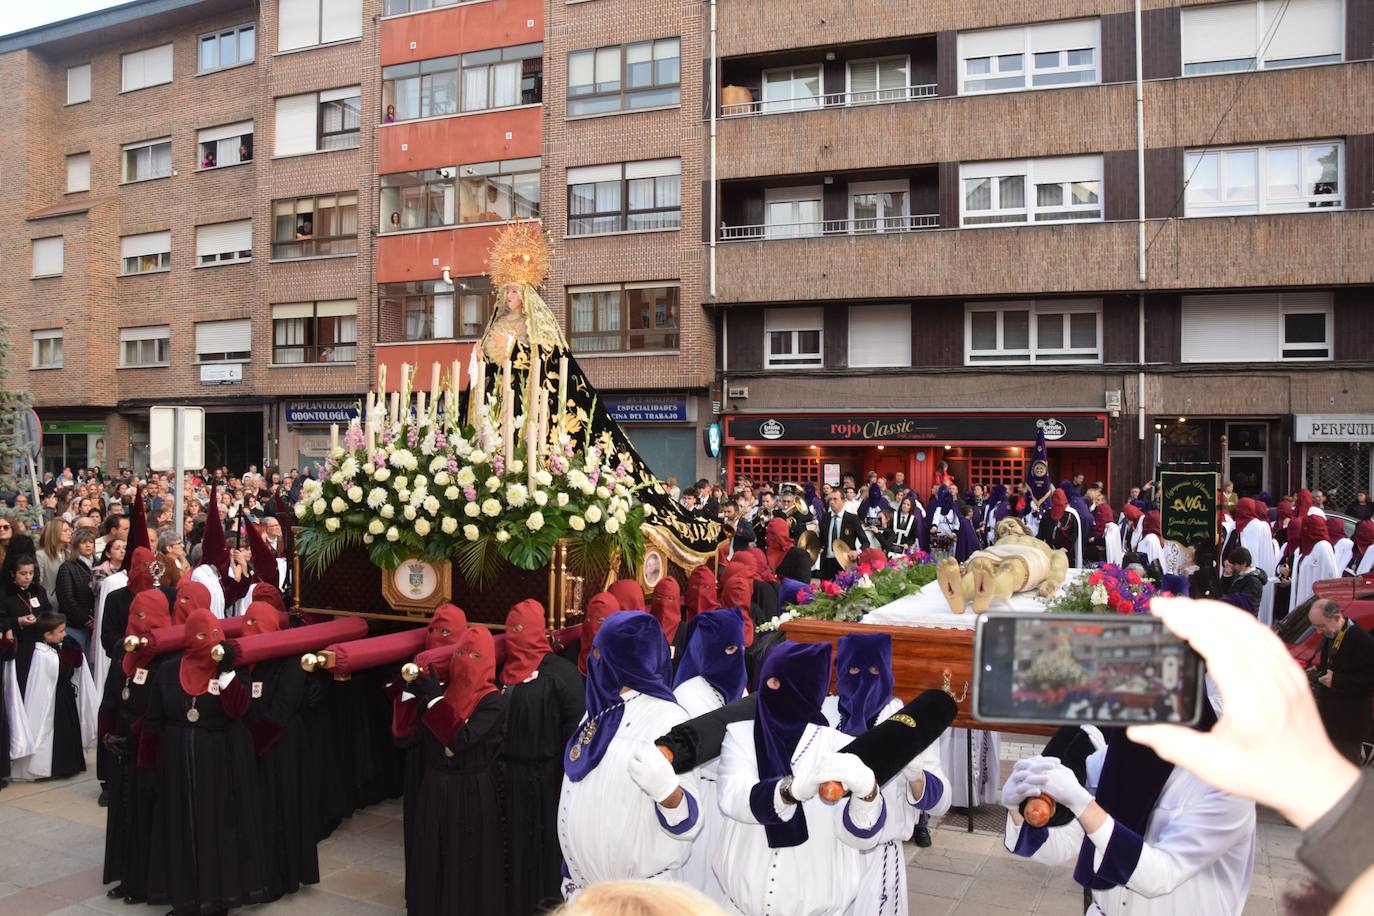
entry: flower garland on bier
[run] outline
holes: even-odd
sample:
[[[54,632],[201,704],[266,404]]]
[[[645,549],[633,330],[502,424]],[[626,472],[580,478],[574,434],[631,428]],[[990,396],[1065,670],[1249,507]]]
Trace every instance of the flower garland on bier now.
[[[796,601],[783,613],[758,627],[757,632],[768,632],[797,617],[857,622],[870,611],[917,591],[936,579],[936,568],[929,554],[916,547],[896,556],[858,563],[852,570],[840,573],[833,581],[822,581],[813,589],[807,586],[798,592]]]
[[[1134,571],[1112,564],[1104,564],[1087,575],[1070,581],[1059,596],[1047,602],[1047,611],[1057,613],[1093,613],[1148,614],[1150,599],[1158,592],[1154,586]]]

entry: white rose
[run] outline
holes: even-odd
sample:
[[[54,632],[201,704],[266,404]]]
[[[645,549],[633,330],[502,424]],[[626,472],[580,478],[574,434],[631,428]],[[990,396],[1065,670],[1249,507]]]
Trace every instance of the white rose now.
[[[363,466],[364,474],[369,477],[375,477],[376,470],[370,461]]]
[[[433,496],[427,496],[423,502],[423,508],[429,515],[433,516],[438,513],[440,506],[439,500]]]
[[[582,517],[574,515],[569,518],[569,526],[576,531],[581,531],[585,529],[586,524]]]
[[[488,490],[494,492],[500,488],[500,478],[493,476],[487,479],[485,485]]]
[[[622,484],[616,484],[614,491],[617,496],[624,497],[628,496],[629,490]]]
[[[626,511],[622,509],[617,511],[614,515],[615,520],[620,524],[624,524],[626,520]]]
[[[307,512],[307,507],[304,502],[297,504],[294,508],[295,515],[299,518],[303,519]]]
[[[595,491],[595,487],[588,481],[585,480],[579,488],[584,496],[591,496]]]
[[[443,533],[447,535],[451,535],[458,529],[458,522],[456,518],[449,516],[445,516],[442,520],[440,526]]]
[[[406,505],[403,509],[403,515],[406,520],[411,521],[415,521],[417,513],[414,506],[410,505]]]
[[[536,482],[545,487],[552,485],[552,476],[548,470],[540,469],[536,471],[535,476]]]
[[[548,494],[541,490],[535,492],[533,496],[534,502],[541,508],[547,504],[548,500]]]
[[[325,526],[327,531],[335,532],[340,528],[340,520],[336,517],[330,517],[325,520]]]
[[[391,474],[390,469],[383,467],[376,470],[374,475],[374,479],[379,482],[384,482],[390,478]]]
[[[356,503],[361,502],[363,498],[363,491],[361,487],[357,485],[354,485],[348,488],[347,495],[348,498],[351,502]]]
[[[375,538],[372,534],[368,533],[369,534],[364,534],[362,540],[365,545],[369,545],[374,542]]]
[[[390,519],[394,517],[395,513],[395,507],[389,503],[381,507],[380,512],[381,516],[386,519]]]
[[[544,526],[545,522],[544,518],[541,512],[535,510],[529,517],[526,522],[527,527],[533,531],[538,531]]]
[[[330,506],[331,511],[337,514],[346,511],[348,507],[347,502],[343,499],[337,496],[332,499]]]
[[[399,531],[395,526],[391,526],[386,531],[385,536],[388,542],[396,542],[399,538]]]
[[[475,449],[468,454],[468,459],[471,464],[481,464],[486,463],[487,457],[485,453],[479,449]]]
[[[479,530],[476,525],[470,524],[466,524],[463,529],[464,537],[470,541],[476,541],[479,537]]]
[[[613,517],[606,520],[604,528],[608,534],[613,534],[617,532],[620,526],[620,522],[615,518]]]
[[[369,493],[367,499],[367,504],[369,508],[376,509],[387,502],[387,494],[384,488],[378,487],[374,487]]]
[[[498,517],[501,513],[501,505],[497,499],[489,498],[482,503],[481,508],[482,513],[490,517]]]
[[[436,455],[431,461],[429,465],[430,472],[435,474],[447,466],[447,457],[443,455]]]
[[[505,543],[510,539],[510,535],[508,531],[502,529],[497,531],[495,536],[497,541],[500,543]]]
[[[567,493],[561,491],[556,494],[556,502],[559,507],[564,507],[568,504],[569,498]]]
[[[322,498],[316,498],[311,506],[311,511],[316,515],[323,515],[327,509],[327,502]]]
[[[512,473],[521,473],[524,469],[524,463],[518,459],[514,459],[509,470]]]
[[[528,500],[529,494],[526,488],[523,484],[515,483],[506,488],[506,501],[513,507],[522,507]]]
[[[379,518],[373,518],[369,523],[368,528],[368,532],[373,535],[378,535],[383,533],[386,527],[383,521]]]
[[[414,529],[417,535],[424,537],[430,533],[431,529],[431,524],[426,518],[420,518],[415,521]]]
[[[586,520],[590,523],[594,524],[600,521],[602,517],[602,510],[596,506],[589,506],[585,513]]]
[[[457,482],[460,487],[468,487],[473,485],[477,479],[472,467],[466,466],[457,471]]]
[[[333,484],[340,487],[343,484],[344,478],[340,471],[336,471],[331,475],[330,479]]]
[[[402,475],[398,475],[394,479],[393,487],[399,492],[409,490],[409,482],[408,478]]]
[[[475,502],[470,502],[464,505],[464,512],[467,517],[477,517],[480,513],[480,506]]]
[[[451,501],[456,501],[459,497],[461,495],[458,487],[453,485],[449,485],[444,492],[444,497]]]
[[[412,494],[409,489],[398,489],[397,494],[398,500],[402,502],[409,502]]]
[[[598,498],[604,500],[608,499],[610,496],[610,490],[604,486],[598,486],[595,491]]]
[[[434,475],[434,482],[436,486],[441,487],[449,486],[450,480],[450,474],[446,471],[440,471]]]

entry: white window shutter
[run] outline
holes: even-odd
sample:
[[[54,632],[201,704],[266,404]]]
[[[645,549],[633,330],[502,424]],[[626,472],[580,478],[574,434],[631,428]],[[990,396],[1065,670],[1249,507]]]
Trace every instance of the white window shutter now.
[[[311,46],[320,43],[320,0],[279,0],[278,9],[278,49],[282,51]]]
[[[1287,5],[1281,0],[1268,0],[1264,5],[1264,34],[1273,36],[1264,55],[1266,61],[1273,61],[1343,54],[1345,41],[1342,0],[1288,0]],[[1283,16],[1276,29],[1273,24],[1281,11]]]
[[[1181,343],[1181,359],[1183,363],[1216,362],[1261,362],[1278,360],[1281,325],[1280,297],[1276,294],[1253,294],[1184,296],[1182,302]]]
[[[819,307],[808,308],[768,309],[765,313],[766,331],[810,330],[823,329],[823,309]]]
[[[90,152],[84,152],[66,156],[66,189],[68,193],[90,190]]]
[[[1029,27],[1030,44],[1032,52],[1046,52],[1099,47],[1099,21],[1094,19],[1038,24]]]
[[[567,172],[566,182],[569,186],[599,182],[620,180],[624,172],[620,163],[610,165],[592,166],[569,168]]]
[[[362,10],[362,0],[323,0],[323,18],[321,24],[320,42],[325,43],[357,38],[361,36]]]
[[[308,303],[298,303],[276,304],[272,306],[272,318],[275,320],[312,317],[314,313],[314,304]]]
[[[120,329],[120,342],[127,342],[145,340],[170,339],[170,325],[154,325]]]
[[[336,317],[357,315],[357,300],[343,300],[321,301],[316,304],[315,314],[319,317]]]
[[[1103,175],[1103,161],[1100,155],[1095,156],[1051,157],[1031,160],[1030,174],[1032,181],[1039,183],[1101,180]]]
[[[172,43],[146,50],[147,61],[145,65],[146,69],[147,85],[151,86],[161,84],[173,82],[174,47]]]
[[[197,226],[196,231],[197,246],[196,255],[198,260],[207,255],[237,254],[237,252],[251,250],[252,246],[251,236],[252,226],[251,220],[241,220],[229,222]]]
[[[283,97],[276,100],[275,134],[275,155],[290,155],[316,150],[318,118],[318,102],[315,92],[303,95]]]
[[[1020,53],[1024,52],[1025,35],[1023,27],[991,29],[969,32],[961,32],[958,36],[959,58],[966,59]]]
[[[32,240],[32,276],[38,276],[60,275],[64,268],[64,240],[62,236],[56,236]]]
[[[124,236],[120,240],[121,258],[138,257],[171,252],[171,235],[170,231],[155,232]]]
[[[205,129],[198,131],[198,142],[207,143],[253,134],[253,124],[251,120],[212,128]]]
[[[1254,58],[1258,47],[1256,3],[1247,2],[1184,7],[1181,20],[1183,64]]]
[[[648,160],[625,163],[625,179],[633,179],[679,175],[681,171],[681,159],[662,159],[658,160]]]
[[[199,322],[195,324],[196,350],[198,356],[209,353],[234,353],[251,351],[251,319],[246,318]]]
[[[320,102],[326,102],[360,97],[361,93],[361,86],[351,86],[325,90],[321,91],[318,95]]]
[[[88,63],[72,67],[67,69],[67,104],[73,104],[90,101],[91,96],[91,65]]]
[[[849,311],[849,366],[854,367],[878,367],[909,366],[911,362],[911,307],[906,304],[892,305],[850,306]]]

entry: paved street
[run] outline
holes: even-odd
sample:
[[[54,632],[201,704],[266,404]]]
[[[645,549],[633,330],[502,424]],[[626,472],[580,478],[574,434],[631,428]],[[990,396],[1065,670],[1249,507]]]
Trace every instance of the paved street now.
[[[107,899],[100,875],[104,838],[104,810],[95,805],[98,788],[92,771],[79,778],[35,784],[13,784],[0,792],[0,876],[0,912],[6,916],[41,916],[45,914],[117,913],[126,916],[161,916],[163,908],[132,907]],[[989,831],[966,832],[963,812],[954,812],[934,826],[934,845],[927,850],[908,845],[913,914],[924,916],[1009,916],[1020,913],[1041,916],[1078,916],[1082,913],[1081,890],[1072,880],[1069,867],[1051,868],[1011,857],[1002,850],[1000,836]],[[321,884],[274,903],[235,912],[311,916],[335,914],[395,914],[403,911],[403,866],[399,802],[389,802],[355,815],[320,846]],[[1281,916],[1283,894],[1306,878],[1306,870],[1293,859],[1298,833],[1272,815],[1262,815],[1253,882],[1245,916]],[[1004,771],[1014,757],[1034,749],[1033,745],[1009,741],[1003,744]],[[991,824],[997,812],[984,808],[978,821]]]

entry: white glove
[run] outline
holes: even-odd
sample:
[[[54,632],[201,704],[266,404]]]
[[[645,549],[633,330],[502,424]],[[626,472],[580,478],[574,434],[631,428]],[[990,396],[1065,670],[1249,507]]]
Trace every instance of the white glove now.
[[[1035,767],[1027,778],[1027,784],[1039,790],[1038,794],[1046,795],[1068,808],[1077,818],[1094,801],[1092,794],[1079,783],[1074,773],[1055,758],[1043,758],[1041,763]]]
[[[855,796],[863,798],[872,794],[876,786],[876,778],[872,770],[855,755],[846,753],[833,753],[823,756],[817,765],[817,776],[820,782],[838,781]]]
[[[1002,795],[1002,804],[1010,810],[1017,811],[1024,800],[1040,794],[1040,789],[1028,781],[1030,776],[1036,772],[1038,766],[1048,758],[1037,756],[1017,761],[1003,788]]]
[[[655,745],[646,744],[633,757],[628,766],[629,775],[644,793],[657,803],[666,800],[679,787],[679,780],[671,765]]]
[[[820,761],[818,757],[810,757],[797,768],[793,770],[792,781],[789,791],[790,795],[799,802],[803,802],[815,797],[818,791],[820,782],[824,781],[817,775],[817,766]]]

